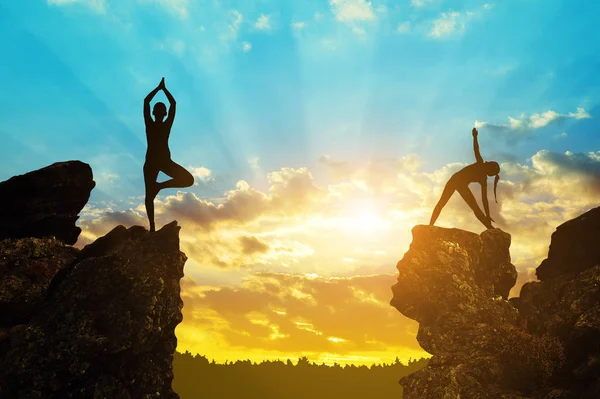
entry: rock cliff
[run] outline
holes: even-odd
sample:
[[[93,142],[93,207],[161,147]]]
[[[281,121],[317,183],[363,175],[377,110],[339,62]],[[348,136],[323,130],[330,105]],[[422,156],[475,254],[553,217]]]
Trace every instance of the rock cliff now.
[[[34,206],[31,210],[35,216],[15,223],[26,228],[12,230],[45,238],[8,238],[0,241],[0,398],[134,398],[178,398],[171,388],[173,354],[176,347],[175,327],[182,321],[179,283],[187,257],[179,249],[179,226],[174,221],[153,234],[139,226],[128,228],[118,226],[105,236],[80,250],[67,245],[75,238],[73,229],[35,231],[35,226],[50,226],[48,221],[62,219],[74,222],[78,215],[70,213],[84,205],[70,197],[74,190],[63,187],[60,182],[45,181],[44,186],[57,188],[48,194],[51,198],[46,204]],[[67,172],[56,173],[46,171],[46,178],[62,179]],[[42,202],[42,197],[22,199],[30,203]],[[70,210],[62,203],[63,199],[74,206]],[[48,168],[64,168],[56,164]],[[83,184],[87,191],[90,182]]]
[[[591,210],[578,217],[559,226],[552,237],[548,256],[537,269],[537,277],[543,281],[526,283],[516,303],[529,331],[535,335],[548,334],[558,338],[564,347],[566,360],[563,367],[557,372],[548,388],[539,392],[540,397],[559,399],[585,399],[600,398],[600,207]]]
[[[391,304],[406,316],[420,322],[417,339],[423,348],[433,355],[427,367],[402,379],[405,399],[419,399],[456,398],[471,399],[526,398],[544,386],[562,361],[562,348],[557,339],[547,335],[534,335],[525,331],[518,311],[506,298],[517,277],[516,269],[510,262],[510,235],[498,229],[487,230],[480,235],[457,229],[448,229],[432,226],[416,226],[413,230],[413,241],[408,251],[397,266],[399,275],[397,284],[392,287],[393,297]]]
[[[92,171],[89,165],[78,161],[56,163],[44,168],[15,177],[0,183],[0,196],[2,203],[0,210],[0,240],[7,238],[15,238],[36,237],[40,238],[52,236],[70,245],[74,245],[82,229],[75,225],[79,213],[86,203],[95,184],[92,178]]]

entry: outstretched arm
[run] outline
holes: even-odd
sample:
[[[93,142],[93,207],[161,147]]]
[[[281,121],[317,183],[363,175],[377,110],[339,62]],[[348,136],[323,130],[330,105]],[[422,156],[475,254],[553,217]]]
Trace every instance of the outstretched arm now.
[[[158,86],[150,92],[146,97],[144,100],[144,108],[143,106],[144,118],[146,124],[153,122],[150,113],[150,103],[152,99],[160,89],[160,86]]]
[[[472,132],[473,136],[473,141],[475,156],[477,163],[483,163],[483,158],[481,157],[477,136],[478,138],[478,132],[476,128],[473,128]]]
[[[169,125],[172,125],[173,123],[176,111],[176,102],[173,96],[172,95],[164,85],[164,81],[163,83],[163,87],[162,88],[168,100],[170,105],[166,121]]]

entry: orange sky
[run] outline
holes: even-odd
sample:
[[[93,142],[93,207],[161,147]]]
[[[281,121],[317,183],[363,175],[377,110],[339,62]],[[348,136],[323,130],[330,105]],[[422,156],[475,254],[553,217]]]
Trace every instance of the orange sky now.
[[[417,224],[426,224],[445,182],[463,164],[452,164],[430,173],[422,171],[419,159],[415,156],[354,164],[323,159],[317,170],[286,168],[268,173],[269,189],[260,190],[251,182],[241,181],[221,198],[201,199],[190,193],[182,192],[159,197],[156,202],[158,225],[176,219],[181,226],[181,247],[188,257],[182,282],[184,322],[177,328],[178,350],[202,354],[219,362],[249,358],[253,360],[297,358],[303,356],[318,362],[367,364],[427,356],[416,341],[417,324],[403,316],[389,305],[396,276],[396,264],[411,243],[410,229]],[[533,270],[546,255],[551,233],[557,225],[592,206],[598,194],[589,188],[586,174],[557,165],[543,150],[532,158],[532,165],[504,163],[498,191],[499,204],[495,204],[490,191],[492,215],[497,226],[512,234],[511,256],[520,273],[519,286],[533,276]],[[144,209],[141,205],[123,212],[111,212],[86,206],[81,224],[83,228],[80,246],[118,224],[146,224]],[[437,225],[481,232],[482,227],[459,197],[455,195],[443,211]],[[204,167],[201,175],[208,180],[212,172]],[[474,193],[479,197],[477,187],[472,186]]]

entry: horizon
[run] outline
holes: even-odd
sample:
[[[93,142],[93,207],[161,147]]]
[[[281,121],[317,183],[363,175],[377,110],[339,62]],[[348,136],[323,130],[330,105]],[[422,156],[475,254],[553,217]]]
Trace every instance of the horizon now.
[[[273,1],[195,3],[185,0],[41,0],[0,6],[0,31],[6,39],[0,45],[5,60],[0,67],[0,82],[7,94],[0,99],[1,181],[56,162],[78,159],[91,165],[96,186],[77,224],[83,229],[77,244],[80,248],[120,224],[148,226],[144,206],[143,162],[146,149],[142,102],[163,76],[179,107],[169,142],[173,160],[195,175],[194,187],[161,191],[156,200],[157,229],[175,219],[181,227],[180,244],[188,259],[181,282],[184,320],[177,328],[178,351],[199,353],[220,361],[308,358],[315,363],[369,364],[430,357],[416,342],[417,324],[389,305],[397,275],[396,265],[412,242],[411,228],[427,222],[448,178],[462,167],[474,162],[471,128],[477,127],[483,160],[496,160],[501,166],[497,205],[488,180],[491,215],[497,226],[512,235],[511,258],[520,275],[511,295],[517,295],[522,284],[535,278],[535,269],[547,255],[551,234],[558,225],[596,206],[600,190],[599,55],[593,44],[600,42],[593,18],[600,5],[555,0],[519,2],[408,0],[402,2],[353,0],[308,1],[301,4]],[[479,232],[485,230],[456,193],[441,214],[437,225]],[[472,185],[474,195],[481,205],[479,188]],[[167,103],[162,92],[155,100]]]

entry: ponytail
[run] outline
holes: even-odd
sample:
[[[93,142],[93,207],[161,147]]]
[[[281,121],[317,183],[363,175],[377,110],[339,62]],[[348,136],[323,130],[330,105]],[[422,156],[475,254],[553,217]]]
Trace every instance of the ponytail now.
[[[494,193],[496,204],[497,202],[496,192],[497,184],[500,178],[499,174],[498,173],[495,177],[494,184]]]

